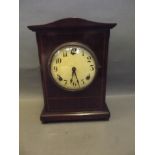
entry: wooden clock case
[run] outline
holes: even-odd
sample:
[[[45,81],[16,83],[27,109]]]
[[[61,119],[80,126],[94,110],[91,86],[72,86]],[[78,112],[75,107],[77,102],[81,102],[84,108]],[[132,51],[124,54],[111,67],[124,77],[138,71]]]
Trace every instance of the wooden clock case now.
[[[108,59],[108,46],[110,33],[110,29],[117,25],[114,23],[99,23],[77,18],[66,18],[55,22],[43,25],[32,26],[28,26],[29,29],[36,32],[36,36],[37,40],[39,57],[42,83],[44,99],[44,107],[42,112],[40,118],[43,123],[62,121],[95,120],[109,120],[110,114],[107,106],[105,102],[106,90],[107,63]],[[50,57],[52,51],[60,45],[69,42],[78,42],[84,44],[90,48],[94,52],[96,56],[100,66],[97,74],[93,82],[90,86],[83,90],[76,92],[66,91],[58,87],[51,78],[49,74],[48,65],[48,61]]]

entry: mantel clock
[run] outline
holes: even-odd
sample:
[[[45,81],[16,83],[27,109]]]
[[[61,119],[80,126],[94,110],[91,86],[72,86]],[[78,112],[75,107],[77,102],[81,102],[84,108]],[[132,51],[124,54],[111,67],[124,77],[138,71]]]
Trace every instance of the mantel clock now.
[[[40,118],[43,123],[63,121],[102,120],[109,120],[110,114],[107,106],[105,102],[106,88],[107,65],[108,55],[108,45],[110,33],[110,29],[117,25],[114,23],[99,23],[77,18],[68,18],[60,20],[48,24],[42,25],[32,26],[28,26],[29,29],[36,32],[36,36],[37,40],[41,75],[44,99],[44,107],[42,112]]]

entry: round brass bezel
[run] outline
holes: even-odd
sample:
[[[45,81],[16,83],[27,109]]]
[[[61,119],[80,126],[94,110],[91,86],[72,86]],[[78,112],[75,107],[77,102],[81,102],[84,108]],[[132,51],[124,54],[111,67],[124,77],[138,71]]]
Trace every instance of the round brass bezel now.
[[[50,55],[48,62],[48,71],[50,75],[50,76],[56,85],[60,88],[64,90],[73,92],[78,91],[84,90],[85,89],[89,87],[92,83],[94,80],[97,74],[99,66],[99,64],[96,57],[95,53],[87,46],[82,43],[78,42],[68,42],[64,43],[55,48]],[[80,47],[84,49],[88,52],[90,53],[94,60],[95,64],[95,75],[93,79],[89,84],[84,87],[77,89],[70,89],[62,86],[56,81],[55,80],[51,72],[51,65],[52,59],[56,52],[61,49],[67,46],[75,46]]]

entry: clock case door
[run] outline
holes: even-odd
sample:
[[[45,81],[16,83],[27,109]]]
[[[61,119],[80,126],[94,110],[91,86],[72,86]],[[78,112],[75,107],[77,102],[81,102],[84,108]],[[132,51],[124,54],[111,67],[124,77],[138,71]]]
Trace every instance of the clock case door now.
[[[97,120],[109,120],[110,114],[107,106],[105,102],[106,90],[107,63],[108,59],[108,46],[110,33],[110,29],[116,25],[115,23],[107,24],[102,23],[98,23],[77,18],[67,18],[51,23],[43,25],[32,26],[28,26],[29,29],[36,32],[36,36],[37,40],[39,56],[41,76],[42,80],[43,91],[44,99],[44,107],[42,112],[40,118],[43,123],[58,121]],[[51,54],[54,49],[63,44],[68,42],[76,42],[81,43],[87,46],[95,53],[99,66],[97,74],[94,80],[89,87],[83,90],[75,92],[68,91],[64,90],[57,86],[51,77],[49,70],[48,63]]]

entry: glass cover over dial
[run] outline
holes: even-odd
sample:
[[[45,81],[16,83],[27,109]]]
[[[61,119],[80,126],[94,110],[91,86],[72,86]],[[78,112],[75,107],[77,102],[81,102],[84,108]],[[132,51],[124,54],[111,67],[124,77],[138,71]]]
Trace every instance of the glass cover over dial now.
[[[78,43],[67,43],[62,45],[61,45],[56,49],[53,51],[49,61],[50,73],[52,76],[54,80],[60,87],[70,91],[75,91],[80,90],[85,88],[92,83],[97,71],[97,67],[96,60],[94,53],[86,46],[82,44]]]

